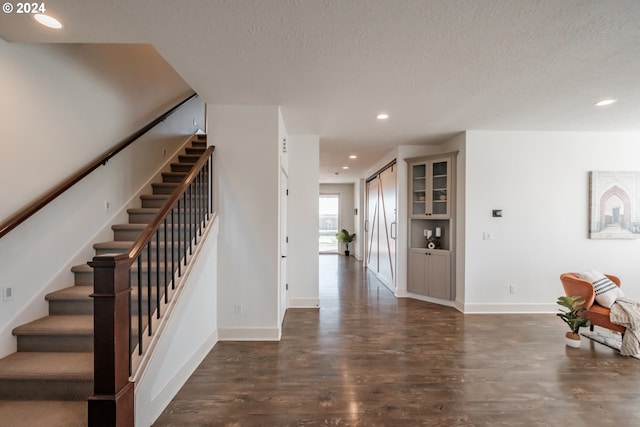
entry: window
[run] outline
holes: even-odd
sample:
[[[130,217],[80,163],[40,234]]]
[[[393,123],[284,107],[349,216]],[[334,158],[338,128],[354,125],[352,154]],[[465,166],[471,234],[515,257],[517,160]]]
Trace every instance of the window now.
[[[339,221],[339,195],[319,195],[319,252],[324,253],[338,253],[338,242],[336,236],[335,236],[338,231]]]

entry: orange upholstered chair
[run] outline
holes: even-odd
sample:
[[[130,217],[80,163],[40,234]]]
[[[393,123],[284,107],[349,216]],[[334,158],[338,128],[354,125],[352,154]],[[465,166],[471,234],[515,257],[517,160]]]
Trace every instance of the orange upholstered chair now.
[[[622,326],[611,323],[609,320],[610,309],[600,305],[595,300],[595,293],[593,285],[588,281],[580,278],[574,273],[566,273],[559,276],[567,296],[579,295],[585,300],[585,304],[581,305],[588,311],[582,313],[582,315],[590,320],[591,324],[591,331],[593,327],[595,325],[619,332],[624,334],[626,328]],[[620,279],[612,275],[605,275],[619,287],[620,287]]]

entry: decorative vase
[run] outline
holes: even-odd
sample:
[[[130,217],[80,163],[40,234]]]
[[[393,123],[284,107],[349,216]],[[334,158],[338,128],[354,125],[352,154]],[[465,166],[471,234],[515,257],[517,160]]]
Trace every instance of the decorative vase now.
[[[580,335],[577,333],[571,332],[567,332],[565,335],[565,342],[567,346],[575,348],[579,348],[581,343],[580,339]]]
[[[349,256],[350,255],[350,251],[349,250],[345,250],[344,252],[345,256]]]

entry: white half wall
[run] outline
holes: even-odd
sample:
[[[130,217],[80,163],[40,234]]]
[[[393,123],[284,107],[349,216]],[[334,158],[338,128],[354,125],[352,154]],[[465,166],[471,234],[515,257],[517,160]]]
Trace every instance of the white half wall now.
[[[564,293],[558,276],[565,272],[593,269],[620,276],[625,294],[636,300],[640,299],[640,240],[588,240],[588,220],[589,202],[588,171],[640,171],[640,134],[563,132],[512,132],[468,131],[466,137],[466,170],[465,279],[464,312],[557,312],[556,298]],[[503,218],[492,218],[492,209],[503,209]],[[483,232],[493,235],[492,240],[483,240]],[[510,293],[510,285],[515,286],[515,293]]]
[[[162,330],[161,335],[148,362],[145,367],[144,372],[136,382],[135,415],[135,426],[151,426],[179,391],[217,342],[217,294],[218,218],[209,223],[205,240],[201,240],[197,255],[188,277],[181,286],[180,291],[171,303],[172,310]]]
[[[279,108],[275,106],[208,105],[208,143],[215,146],[214,169],[216,207],[220,220],[218,271],[218,320],[220,340],[276,340],[280,338],[281,326],[278,321],[278,278],[280,256],[279,239]]]
[[[288,139],[289,155],[289,181],[288,232],[289,236],[288,259],[289,308],[298,308],[319,307],[319,301],[318,220],[319,198],[319,137],[315,135],[290,135]]]

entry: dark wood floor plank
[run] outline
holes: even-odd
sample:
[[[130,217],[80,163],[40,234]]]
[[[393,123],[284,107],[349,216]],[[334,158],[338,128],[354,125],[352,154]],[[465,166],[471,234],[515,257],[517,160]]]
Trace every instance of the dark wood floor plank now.
[[[564,346],[565,325],[553,314],[531,314],[463,315],[454,309],[409,299],[397,299],[355,260],[341,256],[323,255],[321,259],[321,309],[292,309],[287,311],[281,342],[219,342],[157,421],[154,427],[187,426],[525,426],[640,426],[640,360],[620,356],[617,351],[584,339],[579,350]]]

